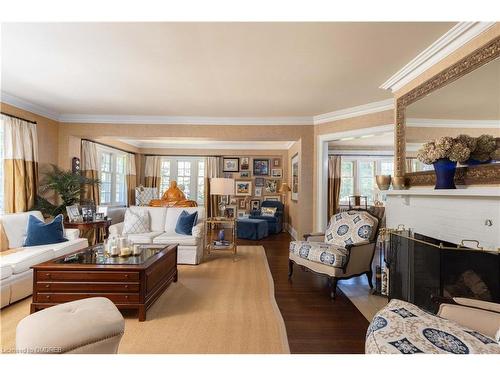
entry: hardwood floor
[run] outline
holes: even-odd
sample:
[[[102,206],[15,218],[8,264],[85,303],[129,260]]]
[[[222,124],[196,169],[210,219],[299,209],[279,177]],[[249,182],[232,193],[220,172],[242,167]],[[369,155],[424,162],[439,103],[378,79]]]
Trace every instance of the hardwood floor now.
[[[365,334],[369,324],[367,320],[344,294],[337,288],[337,299],[332,301],[329,296],[329,290],[326,278],[303,271],[296,265],[291,282],[288,278],[288,249],[289,243],[292,239],[288,233],[281,233],[277,235],[272,235],[261,241],[238,240],[238,245],[260,245],[264,246],[272,275],[274,280],[276,301],[281,311],[286,326],[291,353],[331,353],[335,354],[364,353]]]

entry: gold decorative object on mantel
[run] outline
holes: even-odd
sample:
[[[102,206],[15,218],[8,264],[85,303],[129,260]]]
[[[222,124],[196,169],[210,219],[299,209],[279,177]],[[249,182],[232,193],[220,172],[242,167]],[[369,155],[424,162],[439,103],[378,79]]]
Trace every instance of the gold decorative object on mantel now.
[[[434,171],[424,172],[405,173],[406,163],[406,117],[407,107],[437,90],[457,80],[490,62],[500,57],[500,37],[496,38],[470,54],[402,96],[396,99],[395,128],[395,176],[406,176],[407,182],[410,186],[423,186],[435,184],[435,176]],[[500,183],[500,164],[486,164],[457,168],[455,179],[455,184],[495,184]]]
[[[172,181],[169,188],[166,190],[160,199],[151,200],[148,206],[157,207],[197,207],[198,205],[196,201],[186,199],[185,195],[178,187],[176,181]]]

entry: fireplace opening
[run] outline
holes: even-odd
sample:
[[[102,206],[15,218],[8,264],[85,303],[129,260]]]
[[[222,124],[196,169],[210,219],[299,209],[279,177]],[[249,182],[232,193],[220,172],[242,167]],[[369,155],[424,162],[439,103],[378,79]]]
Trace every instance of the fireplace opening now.
[[[432,295],[447,297],[464,297],[500,303],[500,254],[465,248],[460,248],[454,244],[416,233],[400,232],[402,233],[391,234],[389,250],[385,260],[389,270],[389,298],[403,299],[431,312],[436,312],[437,307],[431,300]]]

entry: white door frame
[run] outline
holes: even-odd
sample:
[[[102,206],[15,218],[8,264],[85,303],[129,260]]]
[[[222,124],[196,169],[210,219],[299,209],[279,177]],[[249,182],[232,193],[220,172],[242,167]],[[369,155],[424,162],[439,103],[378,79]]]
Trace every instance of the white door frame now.
[[[317,173],[317,184],[316,217],[316,231],[321,232],[325,230],[327,222],[327,201],[328,203],[327,192],[328,164],[328,142],[340,139],[340,138],[355,137],[370,134],[376,134],[394,131],[394,124],[387,124],[389,125],[384,125],[347,131],[317,135],[317,145],[318,145],[316,157]]]

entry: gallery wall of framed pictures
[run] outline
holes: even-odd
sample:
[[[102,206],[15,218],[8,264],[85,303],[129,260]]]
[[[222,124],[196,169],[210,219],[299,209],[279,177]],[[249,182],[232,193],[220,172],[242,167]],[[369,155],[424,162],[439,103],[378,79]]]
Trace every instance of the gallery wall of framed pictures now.
[[[224,177],[235,179],[235,195],[234,200],[236,212],[236,216],[241,217],[250,213],[251,210],[260,208],[262,201],[267,200],[281,200],[279,193],[280,186],[284,178],[283,163],[283,156],[245,156],[241,157],[225,156],[223,159],[223,169]]]

